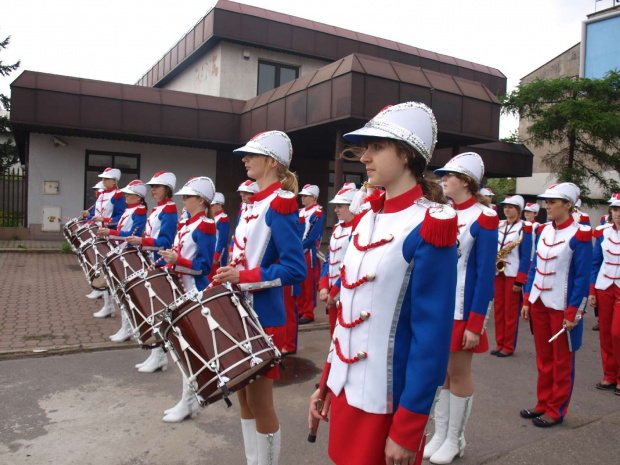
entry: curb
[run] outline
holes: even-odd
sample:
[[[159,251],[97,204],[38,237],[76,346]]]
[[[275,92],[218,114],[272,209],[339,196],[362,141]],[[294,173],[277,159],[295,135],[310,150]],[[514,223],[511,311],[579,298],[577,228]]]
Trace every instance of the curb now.
[[[16,248],[0,248],[0,253],[18,253],[22,254],[26,253],[35,254],[60,254],[65,253],[60,249],[38,249]]]
[[[54,346],[46,348],[40,348],[9,350],[0,352],[0,361],[33,358],[40,358],[52,356],[69,355],[79,353],[99,352],[103,351],[114,350],[134,349],[139,347],[134,341],[128,341],[123,343],[118,343],[106,342],[65,346]],[[315,324],[300,326],[298,332],[306,332],[329,329],[329,323],[315,323]]]

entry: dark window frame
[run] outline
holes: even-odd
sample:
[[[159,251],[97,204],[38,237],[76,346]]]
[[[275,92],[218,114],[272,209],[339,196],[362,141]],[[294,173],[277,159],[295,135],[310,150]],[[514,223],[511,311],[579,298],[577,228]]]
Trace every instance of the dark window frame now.
[[[104,168],[97,166],[93,166],[89,165],[89,155],[95,155],[112,156],[112,165],[106,167],[116,168],[116,157],[136,158],[137,162],[137,168],[135,169],[122,168],[121,172],[125,174],[136,174],[136,178],[140,179],[140,165],[141,157],[139,153],[111,152],[110,151],[94,150],[87,149],[85,152],[84,188],[83,199],[84,210],[90,207],[87,203],[88,192],[92,189],[92,186],[88,185],[88,171],[97,171],[102,172]],[[117,187],[121,188],[124,186],[119,186]]]
[[[256,95],[259,95],[260,83],[260,64],[270,65],[275,67],[275,78],[274,87],[266,91],[274,89],[282,85],[280,82],[280,70],[283,68],[293,70],[295,71],[295,79],[299,78],[300,72],[300,66],[298,66],[282,63],[275,62],[267,60],[259,59],[258,61],[257,78],[257,82]]]

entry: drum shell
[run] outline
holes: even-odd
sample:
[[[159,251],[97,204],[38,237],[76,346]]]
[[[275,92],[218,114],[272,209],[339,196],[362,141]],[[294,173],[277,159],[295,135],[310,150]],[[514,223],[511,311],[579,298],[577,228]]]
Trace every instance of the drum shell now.
[[[153,326],[159,326],[164,319],[164,311],[177,299],[183,295],[182,286],[177,275],[163,268],[157,268],[145,272],[144,276],[137,276],[125,282],[122,300],[129,315],[134,332],[138,334],[138,342],[144,347],[155,347],[162,344],[161,337],[153,335]],[[155,292],[160,300],[149,297],[148,285]],[[147,319],[151,318],[152,325]]]
[[[71,243],[76,250],[80,250],[81,246],[86,242],[92,239],[96,239],[96,232],[99,227],[94,224],[84,224],[77,228],[72,236]]]
[[[246,321],[247,337],[238,308],[231,302],[231,292],[221,285],[204,291],[200,302],[188,301],[173,310],[170,315],[168,324],[163,323],[160,329],[164,337],[172,346],[186,375],[196,372],[204,367],[203,362],[188,351],[183,352],[180,342],[173,329],[178,328],[188,345],[207,361],[218,359],[220,366],[219,374],[228,378],[227,387],[230,392],[234,392],[244,387],[255,379],[269,370],[279,361],[279,354],[267,338],[252,310],[242,297],[242,292],[235,288],[235,294],[248,315]],[[225,395],[218,386],[218,378],[215,373],[207,368],[203,370],[196,376],[197,392],[204,406],[221,399]],[[234,344],[222,331],[216,330],[212,332],[206,319],[201,312],[203,306],[208,307],[214,320],[238,342],[251,344],[253,353],[263,361],[257,365],[252,367],[251,356]],[[186,353],[191,364],[191,371],[186,358]],[[217,349],[212,341],[214,333]]]
[[[94,289],[103,290],[108,288],[104,275],[105,271],[104,265],[106,256],[113,248],[112,244],[108,240],[100,239],[93,242],[90,242],[82,246],[79,251],[82,258],[83,265],[83,269],[90,284]]]
[[[87,221],[84,219],[80,219],[74,218],[65,224],[63,228],[63,233],[66,239],[71,243],[73,236],[74,238],[75,232]]]
[[[127,281],[128,277],[137,272],[146,269],[149,263],[142,252],[136,248],[130,247],[113,253],[108,255],[105,260],[105,265],[109,281],[109,285],[111,290],[115,295],[117,302],[123,302],[124,287],[123,284]],[[126,268],[124,262],[128,265]]]

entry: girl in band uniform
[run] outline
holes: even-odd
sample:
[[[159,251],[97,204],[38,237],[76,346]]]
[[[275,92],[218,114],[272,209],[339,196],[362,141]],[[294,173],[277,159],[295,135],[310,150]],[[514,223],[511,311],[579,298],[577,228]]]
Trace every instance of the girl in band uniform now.
[[[531,320],[536,350],[536,361],[538,369],[537,394],[537,403],[534,408],[521,411],[521,416],[532,420],[535,426],[550,427],[562,422],[567,411],[574,384],[575,353],[580,347],[583,328],[582,316],[588,294],[592,261],[592,228],[574,222],[571,211],[579,195],[579,188],[571,183],[562,183],[551,186],[538,198],[546,199],[546,209],[550,222],[540,226],[535,255],[526,284],[522,314],[524,320]],[[559,333],[558,337],[549,343],[550,338]]]
[[[458,236],[459,249],[458,272],[451,350],[446,379],[435,412],[435,434],[424,450],[424,457],[436,464],[448,464],[458,455],[463,456],[465,446],[464,431],[471,411],[474,389],[471,373],[472,354],[487,352],[488,341],[485,329],[488,306],[493,296],[498,234],[498,217],[495,211],[483,205],[479,196],[479,186],[484,174],[484,165],[480,156],[472,151],[455,156],[442,168],[434,172],[442,178],[445,195],[451,198],[457,210],[459,231]]]
[[[384,187],[386,191],[376,191],[365,200],[370,207],[356,216],[354,231],[340,270],[341,288],[338,319],[331,348],[319,388],[311,397],[309,423],[315,418],[325,420],[331,405],[329,456],[337,464],[421,464],[427,422],[437,392],[443,382],[448,360],[456,284],[456,251],[457,220],[455,210],[434,200],[443,200],[440,186],[423,178],[423,172],[431,157],[436,141],[436,123],[431,110],[421,103],[409,102],[385,108],[362,128],[343,137],[359,146],[351,150],[365,166],[371,184]],[[325,384],[329,388],[319,413],[316,403],[325,393]],[[370,191],[365,187],[360,190],[360,196]]]
[[[233,251],[229,266],[220,268],[214,278],[215,282],[239,284],[241,290],[248,291],[261,324],[280,350],[284,341],[286,317],[283,301],[282,286],[300,283],[305,277],[305,262],[298,227],[299,220],[296,200],[297,178],[288,170],[292,157],[292,145],[287,135],[279,131],[269,131],[257,135],[244,146],[233,152],[242,156],[248,176],[256,180],[260,191],[251,197],[252,207],[244,213],[235,230]],[[238,392],[244,441],[247,463],[254,465],[278,465],[281,441],[281,431],[273,403],[273,380],[279,378],[277,366]]]
[[[104,190],[98,196],[94,207],[90,212],[86,211],[82,211],[82,216],[88,217],[88,221],[97,223],[99,226],[104,227],[111,224],[116,225],[120,219],[126,207],[125,199],[123,194],[117,187],[121,177],[121,170],[114,168],[106,168],[98,177],[102,178]],[[102,318],[114,316],[115,312],[115,307],[110,291],[104,290],[102,296],[104,300],[104,305],[101,310],[93,314],[93,317]]]
[[[176,236],[178,218],[176,205],[172,200],[173,192],[176,186],[176,177],[173,173],[163,171],[155,174],[147,184],[150,186],[151,194],[156,203],[147,220],[144,238],[135,235],[127,238],[127,242],[133,245],[140,246],[143,251],[149,253],[151,262],[157,262],[157,257],[153,255],[159,250],[170,249]],[[168,359],[161,346],[151,350],[148,358],[134,367],[143,373],[151,373],[160,369],[164,371],[167,369]],[[155,266],[164,266],[165,262],[158,262]]]

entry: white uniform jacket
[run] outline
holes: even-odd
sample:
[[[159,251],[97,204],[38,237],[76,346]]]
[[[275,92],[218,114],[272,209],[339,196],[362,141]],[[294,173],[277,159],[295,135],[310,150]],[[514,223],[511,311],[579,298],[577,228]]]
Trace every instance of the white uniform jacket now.
[[[614,223],[610,223],[597,227],[594,233],[595,241],[592,267],[590,283],[590,295],[595,295],[595,289],[604,290],[608,289],[612,285],[620,286],[620,234],[615,228]]]
[[[497,249],[498,253],[503,249],[509,246],[521,237],[521,242],[505,257],[501,260],[505,263],[505,269],[503,273],[507,277],[517,277],[516,282],[522,284],[526,283],[531,261],[533,228],[531,222],[519,220],[511,225],[505,220],[500,223],[498,230],[498,245]]]
[[[343,260],[350,242],[350,237],[352,230],[353,222],[341,222],[334,226],[333,232],[330,238],[330,242],[327,256],[322,268],[321,276],[319,285],[319,289],[328,289],[331,297],[335,299],[340,291],[340,274],[339,267]]]

